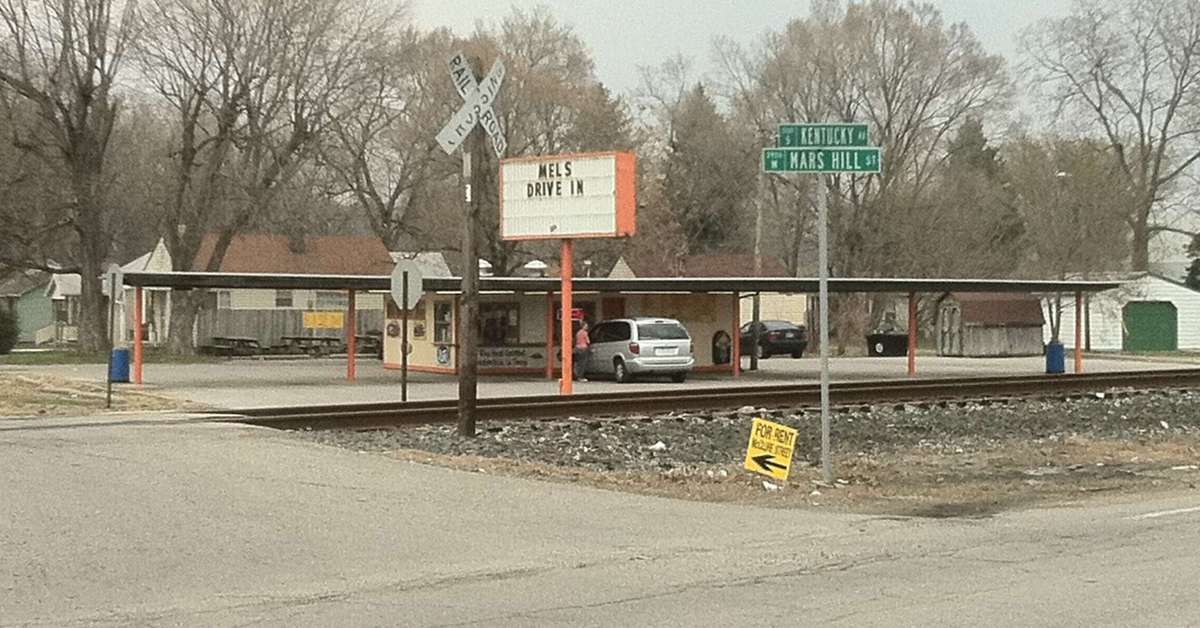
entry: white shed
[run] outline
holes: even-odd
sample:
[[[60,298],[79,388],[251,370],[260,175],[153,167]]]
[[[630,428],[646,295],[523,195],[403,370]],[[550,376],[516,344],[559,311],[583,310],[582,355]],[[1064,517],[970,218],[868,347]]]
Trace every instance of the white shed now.
[[[1200,352],[1200,293],[1180,283],[1149,273],[1137,273],[1120,277],[1121,287],[1086,297],[1083,324],[1084,349],[1096,351],[1126,351],[1139,352],[1183,350]],[[1064,294],[1060,341],[1068,347],[1074,347],[1075,329],[1074,294]],[[1052,311],[1051,298],[1044,301],[1048,318]],[[1044,331],[1046,341],[1050,341],[1050,324]]]

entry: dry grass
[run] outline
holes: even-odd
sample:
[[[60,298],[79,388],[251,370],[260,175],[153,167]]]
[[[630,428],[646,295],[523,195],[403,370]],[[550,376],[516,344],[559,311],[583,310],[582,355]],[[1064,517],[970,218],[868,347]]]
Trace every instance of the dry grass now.
[[[737,464],[697,472],[661,473],[622,471],[608,472],[479,456],[453,456],[408,449],[392,450],[389,454],[400,459],[477,472],[584,484],[599,488],[700,501],[740,503],[779,508],[817,508],[873,514],[928,517],[985,516],[1007,509],[1043,504],[1071,502],[1101,494],[1195,489],[1200,481],[1200,440],[1188,434],[1137,442],[1076,438],[1051,446],[1014,442],[961,455],[914,450],[879,456],[843,456],[834,462],[838,480],[832,487],[822,484],[818,467],[795,468],[787,485],[767,490],[761,477],[743,471]]]
[[[120,411],[157,411],[182,409],[183,405],[179,401],[148,393],[129,389],[127,385],[114,385],[112,409],[105,409],[106,390],[104,384],[44,376],[0,374],[0,417],[55,416],[73,416]]]

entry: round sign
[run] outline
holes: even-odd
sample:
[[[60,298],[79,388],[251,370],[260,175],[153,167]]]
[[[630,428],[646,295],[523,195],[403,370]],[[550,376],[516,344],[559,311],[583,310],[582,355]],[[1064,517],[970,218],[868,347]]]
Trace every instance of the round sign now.
[[[391,276],[390,293],[397,306],[409,310],[413,309],[419,302],[423,295],[423,277],[420,269],[414,260],[402,259],[397,261]],[[407,277],[407,303],[404,303],[404,293],[405,277]]]

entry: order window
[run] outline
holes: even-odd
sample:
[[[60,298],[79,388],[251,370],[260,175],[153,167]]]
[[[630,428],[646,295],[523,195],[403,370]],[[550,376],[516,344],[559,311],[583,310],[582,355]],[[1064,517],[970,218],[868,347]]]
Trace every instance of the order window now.
[[[518,303],[481,303],[480,308],[480,314],[479,318],[481,346],[506,346],[519,344],[519,314],[520,308]]]

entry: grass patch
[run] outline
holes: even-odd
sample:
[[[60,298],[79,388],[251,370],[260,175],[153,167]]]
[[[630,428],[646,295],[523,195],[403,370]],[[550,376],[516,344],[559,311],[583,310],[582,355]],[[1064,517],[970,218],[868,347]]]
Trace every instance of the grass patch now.
[[[101,413],[111,410],[105,408],[105,387],[101,384],[44,376],[8,375],[0,374],[0,387],[6,392],[0,399],[0,417],[6,416],[10,417],[78,415]],[[158,411],[183,409],[187,404],[158,395],[122,387],[114,387],[112,411]]]

